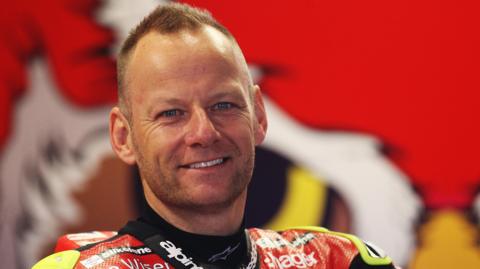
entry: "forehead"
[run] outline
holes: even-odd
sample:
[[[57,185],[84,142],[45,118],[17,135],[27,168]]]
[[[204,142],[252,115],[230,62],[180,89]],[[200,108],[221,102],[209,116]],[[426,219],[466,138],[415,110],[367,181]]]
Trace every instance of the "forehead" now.
[[[132,60],[146,56],[153,56],[161,58],[166,58],[170,56],[184,56],[196,54],[207,51],[214,52],[225,55],[232,50],[232,41],[215,29],[209,26],[205,26],[194,30],[185,30],[175,33],[164,34],[153,31],[148,33],[140,39],[131,57]]]
[[[137,45],[131,53],[129,61],[127,65],[126,80],[131,80],[134,73],[147,74],[154,71],[158,75],[173,75],[190,70],[196,71],[195,68],[204,68],[211,64],[221,65],[234,67],[242,71],[248,72],[246,64],[242,54],[235,42],[217,30],[209,26],[204,26],[196,30],[186,30],[171,34],[163,34],[156,32],[150,32],[140,39]]]

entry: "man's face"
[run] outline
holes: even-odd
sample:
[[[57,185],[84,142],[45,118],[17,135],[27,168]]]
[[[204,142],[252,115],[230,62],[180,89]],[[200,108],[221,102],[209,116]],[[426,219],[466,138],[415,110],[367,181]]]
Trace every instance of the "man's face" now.
[[[263,140],[265,125],[259,124],[259,119],[265,118],[262,100],[257,88],[250,85],[246,67],[240,52],[227,37],[211,27],[204,27],[197,31],[186,31],[175,34],[167,35],[151,32],[141,39],[132,53],[126,76],[126,83],[130,100],[131,117],[130,122],[130,136],[134,151],[135,159],[139,167],[144,186],[152,192],[156,199],[165,205],[183,208],[213,209],[228,206],[239,199],[244,199],[253,168],[254,158],[254,146]],[[255,91],[253,101],[248,91]]]

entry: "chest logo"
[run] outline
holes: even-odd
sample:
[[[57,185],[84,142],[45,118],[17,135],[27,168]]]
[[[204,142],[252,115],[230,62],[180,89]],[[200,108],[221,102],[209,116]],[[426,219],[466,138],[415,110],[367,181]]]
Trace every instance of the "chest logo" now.
[[[182,264],[190,269],[203,269],[203,267],[199,266],[197,266],[197,264],[193,262],[191,257],[188,257],[183,253],[181,248],[177,248],[172,242],[168,241],[164,241],[159,244],[168,254],[168,258],[172,259],[173,258]]]
[[[278,268],[282,269],[289,268],[308,268],[314,265],[318,262],[314,256],[315,252],[311,252],[310,254],[302,253],[297,253],[278,256],[273,255],[271,252],[267,252],[267,257],[263,260],[269,268]]]
[[[210,262],[215,262],[219,260],[226,260],[230,254],[231,254],[239,247],[240,243],[239,243],[234,247],[233,248],[230,246],[223,251],[219,253],[213,255],[207,260]]]

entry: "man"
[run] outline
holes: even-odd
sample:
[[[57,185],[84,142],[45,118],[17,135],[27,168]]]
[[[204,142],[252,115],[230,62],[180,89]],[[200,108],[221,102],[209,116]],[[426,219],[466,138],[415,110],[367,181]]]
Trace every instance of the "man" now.
[[[253,169],[255,147],[263,141],[267,127],[267,119],[259,87],[253,84],[242,52],[232,35],[205,12],[185,5],[171,4],[157,8],[137,26],[124,43],[118,61],[119,104],[110,112],[110,133],[112,147],[120,159],[129,164],[138,165],[148,207],[138,220],[130,222],[115,235],[98,232],[65,236],[59,240],[56,253],[39,262],[34,268],[137,268],[142,269],[163,268],[394,268],[389,258],[381,255],[379,251],[352,236],[331,232],[321,228],[307,227],[278,232],[256,229],[244,230],[243,219],[247,188]]]

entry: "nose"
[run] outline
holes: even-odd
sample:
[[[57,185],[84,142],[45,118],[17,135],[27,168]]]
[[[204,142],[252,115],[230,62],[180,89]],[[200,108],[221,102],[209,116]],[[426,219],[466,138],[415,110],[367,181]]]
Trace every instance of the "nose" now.
[[[213,144],[219,140],[220,134],[216,128],[214,122],[211,121],[208,114],[204,109],[200,108],[195,108],[193,111],[185,128],[186,128],[185,141],[188,146],[193,147],[207,147]]]

